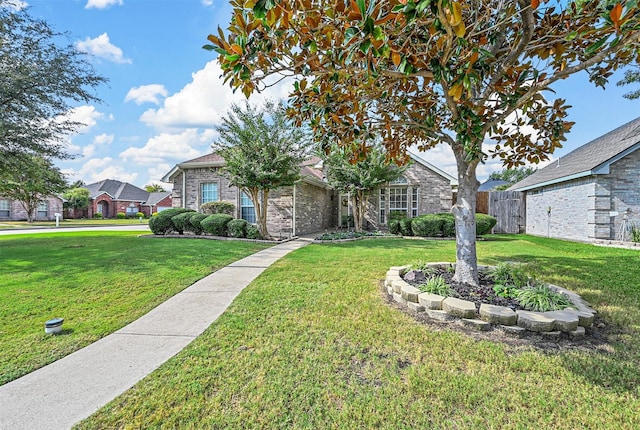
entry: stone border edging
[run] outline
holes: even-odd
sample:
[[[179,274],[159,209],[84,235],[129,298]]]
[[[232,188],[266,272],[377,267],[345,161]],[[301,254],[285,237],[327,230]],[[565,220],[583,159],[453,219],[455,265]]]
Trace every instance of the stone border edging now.
[[[494,327],[498,328],[509,334],[523,335],[527,332],[534,332],[549,336],[558,336],[562,333],[567,333],[571,337],[575,338],[585,336],[587,328],[591,327],[597,312],[577,294],[563,288],[550,284],[545,284],[555,291],[565,294],[576,308],[545,312],[536,312],[520,310],[515,311],[507,307],[486,304],[482,303],[478,313],[474,302],[422,292],[402,279],[402,275],[408,270],[410,266],[391,267],[387,272],[384,284],[388,293],[395,301],[416,313],[425,312],[429,317],[441,322],[458,321],[463,325],[479,331],[487,331]],[[429,263],[428,266],[437,269],[446,269],[455,267],[455,263]],[[478,266],[478,270],[488,270],[491,266]]]
[[[239,238],[224,236],[200,235],[186,234],[180,235],[176,234],[158,235],[152,233],[150,234],[144,234],[138,235],[138,237],[155,238],[164,238],[187,239],[203,239],[214,240],[227,241],[232,240],[237,241],[250,242],[272,244],[274,245],[281,244],[298,239],[298,236],[294,236],[286,239],[278,240],[251,239],[243,238]]]

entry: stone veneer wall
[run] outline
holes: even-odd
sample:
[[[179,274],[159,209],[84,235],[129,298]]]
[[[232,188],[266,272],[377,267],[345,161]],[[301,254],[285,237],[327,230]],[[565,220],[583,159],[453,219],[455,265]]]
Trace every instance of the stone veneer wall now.
[[[581,241],[591,241],[595,239],[611,239],[611,230],[609,222],[610,200],[609,190],[598,183],[596,177],[592,176],[528,191],[526,203],[526,234]]]
[[[304,183],[300,183],[295,187],[296,193],[296,234],[300,235],[318,232],[333,228],[337,225],[338,200],[337,193],[333,190]]]
[[[618,239],[617,235],[623,222],[623,215],[628,208],[631,212],[628,216],[628,221],[633,222],[640,227],[640,150],[637,150],[618,161],[610,165],[610,174],[600,176],[599,181],[604,187],[610,190],[611,198],[611,211],[616,211],[620,214],[611,218],[611,239]]]
[[[48,204],[47,217],[38,216],[37,208],[34,214],[34,220],[55,220],[55,213],[63,214],[63,204],[61,199],[52,197],[46,199]],[[27,220],[27,213],[24,209],[19,201],[5,198],[0,196],[0,200],[9,200],[9,218],[0,218],[0,219],[15,220]]]

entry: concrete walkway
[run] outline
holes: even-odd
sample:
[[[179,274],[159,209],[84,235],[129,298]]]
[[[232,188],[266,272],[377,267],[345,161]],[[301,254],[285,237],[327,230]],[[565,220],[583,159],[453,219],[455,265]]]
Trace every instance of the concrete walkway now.
[[[288,253],[311,242],[311,238],[302,238],[265,249],[223,268],[190,286],[134,322],[112,334],[64,358],[0,387],[0,429],[20,429],[39,430],[68,429],[74,424],[87,417],[128,389],[181,350],[199,335],[219,317],[242,290],[271,264]]]

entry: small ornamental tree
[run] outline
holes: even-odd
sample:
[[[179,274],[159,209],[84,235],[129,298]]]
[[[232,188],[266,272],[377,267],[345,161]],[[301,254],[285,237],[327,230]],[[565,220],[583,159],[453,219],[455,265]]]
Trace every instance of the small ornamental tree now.
[[[38,205],[48,197],[62,192],[67,186],[65,178],[59,169],[54,166],[50,160],[39,156],[29,156],[19,157],[13,160],[18,161],[17,170],[7,171],[0,171],[0,195],[15,200],[19,201],[27,214],[27,221],[31,224]]]
[[[391,181],[398,179],[405,169],[389,162],[384,151],[378,147],[374,147],[365,154],[361,154],[358,159],[351,159],[348,151],[341,148],[332,148],[329,153],[324,156],[327,180],[330,185],[342,193],[349,193],[354,215],[354,226],[356,231],[362,231],[368,202],[372,192],[379,187]]]
[[[84,188],[73,188],[63,193],[63,198],[66,200],[64,204],[65,207],[70,209],[77,210],[83,210],[88,208],[90,201],[90,193],[88,189]]]
[[[230,111],[222,120],[222,124],[216,127],[219,137],[211,147],[224,158],[225,164],[222,170],[232,184],[245,192],[254,204],[258,229],[262,237],[270,238],[267,227],[267,205],[270,191],[285,186],[292,186],[299,177],[300,165],[305,156],[307,147],[306,135],[302,129],[293,125],[288,118],[283,104],[268,101],[259,109],[251,106],[246,102],[244,106],[233,105]]]
[[[585,71],[595,85],[604,86],[613,70],[639,60],[640,18],[636,1],[612,0],[467,0],[261,0],[233,3],[233,14],[227,35],[221,30],[207,37],[212,44],[204,47],[216,51],[226,80],[247,96],[284,75],[294,80],[289,114],[301,124],[306,121],[313,127],[315,139],[325,145],[336,142],[343,147],[355,141],[364,142],[357,152],[366,152],[370,136],[381,138],[389,156],[401,163],[408,160],[406,149],[413,145],[425,151],[443,141],[453,149],[458,169],[458,198],[455,206],[457,255],[455,281],[478,285],[475,215],[478,165],[491,156],[501,158],[507,168],[541,161],[559,147],[573,124],[565,120],[568,107],[563,99],[545,100],[553,83]],[[485,146],[489,138],[498,144],[489,151]],[[529,130],[534,129],[538,135],[532,140]]]

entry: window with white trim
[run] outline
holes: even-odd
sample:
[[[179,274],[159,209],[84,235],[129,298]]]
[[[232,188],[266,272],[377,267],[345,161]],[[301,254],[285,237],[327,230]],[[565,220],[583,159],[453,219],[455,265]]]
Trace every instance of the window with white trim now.
[[[201,204],[217,201],[219,200],[218,183],[214,182],[215,183],[201,183]]]
[[[37,218],[47,218],[48,216],[48,212],[49,206],[47,201],[43,201],[38,204],[37,211]]]
[[[412,189],[411,208],[411,217],[413,218],[418,216],[418,212],[419,208],[418,206],[419,198],[419,192],[417,187],[413,187]]]
[[[10,207],[9,200],[0,200],[0,217],[5,218],[9,218],[10,216]]]
[[[389,190],[389,213],[396,212],[408,212],[408,191],[406,187],[390,187]]]
[[[382,225],[386,224],[386,192],[385,188],[381,188],[380,190],[379,199],[379,220]]]
[[[253,202],[245,192],[241,192],[240,204],[241,208],[241,218],[251,223],[256,223],[256,219],[255,208]]]

